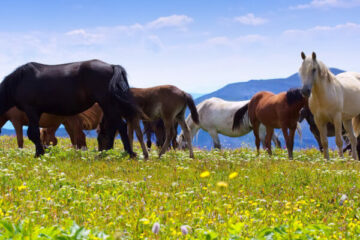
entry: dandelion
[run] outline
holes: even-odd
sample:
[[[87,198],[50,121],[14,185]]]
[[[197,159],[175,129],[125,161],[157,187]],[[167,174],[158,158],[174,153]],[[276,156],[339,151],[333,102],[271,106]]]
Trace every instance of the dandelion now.
[[[200,176],[202,178],[208,177],[210,174],[210,172],[209,171],[205,171],[201,173]]]
[[[188,231],[192,228],[188,225],[184,225],[182,226],[181,227],[181,231],[183,235],[186,235],[190,232]]]
[[[160,225],[157,221],[156,223],[154,223],[152,227],[152,231],[154,234],[158,234],[160,229]]]
[[[233,179],[238,176],[238,172],[233,172],[229,175],[229,179]]]
[[[223,181],[219,181],[217,184],[218,187],[227,188],[228,187],[228,183],[227,183]]]
[[[17,191],[22,191],[26,189],[27,187],[28,186],[22,185],[17,188],[19,190]]]

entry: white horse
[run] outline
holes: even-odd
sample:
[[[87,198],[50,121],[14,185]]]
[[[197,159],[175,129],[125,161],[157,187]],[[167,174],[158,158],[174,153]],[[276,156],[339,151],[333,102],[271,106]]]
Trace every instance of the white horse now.
[[[214,148],[221,149],[220,141],[218,135],[219,134],[231,137],[239,137],[244,135],[252,131],[252,127],[247,112],[244,116],[243,123],[240,128],[234,131],[232,129],[234,119],[234,115],[236,111],[247,104],[249,100],[236,102],[232,101],[225,101],[225,100],[214,97],[203,101],[196,106],[199,116],[199,120],[200,124],[198,125],[193,122],[190,115],[187,117],[186,122],[190,130],[191,140],[196,134],[200,128],[209,133],[213,140]],[[183,132],[181,132],[177,139],[180,148],[184,148],[188,145],[184,138]],[[261,123],[260,128],[260,138],[264,147],[266,131],[265,127]],[[280,147],[280,142],[274,133],[272,139],[277,147]]]
[[[302,51],[301,55],[303,62],[299,70],[303,86],[301,91],[304,96],[309,98],[309,107],[314,116],[314,119],[320,133],[320,137],[324,150],[324,158],[329,159],[327,133],[327,123],[330,122],[334,124],[335,130],[336,144],[339,150],[340,157],[343,157],[342,124],[347,132],[351,143],[352,154],[353,158],[358,159],[356,144],[356,140],[352,125],[352,118],[357,117],[360,113],[360,73],[346,72],[334,76],[326,66],[316,58],[314,51],[311,56],[306,57]]]

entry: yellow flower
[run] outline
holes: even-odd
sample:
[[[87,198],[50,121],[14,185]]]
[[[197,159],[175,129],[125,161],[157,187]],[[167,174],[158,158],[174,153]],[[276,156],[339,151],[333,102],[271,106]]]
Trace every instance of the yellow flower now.
[[[227,188],[228,187],[228,183],[227,183],[223,181],[219,181],[217,184],[218,187],[222,187]]]
[[[210,174],[210,172],[209,171],[205,171],[201,173],[200,176],[202,178],[208,177]]]
[[[22,185],[17,188],[19,190],[17,191],[22,191],[26,189],[27,187],[28,186]]]
[[[232,179],[238,176],[238,173],[237,172],[233,172],[229,175],[229,179]]]

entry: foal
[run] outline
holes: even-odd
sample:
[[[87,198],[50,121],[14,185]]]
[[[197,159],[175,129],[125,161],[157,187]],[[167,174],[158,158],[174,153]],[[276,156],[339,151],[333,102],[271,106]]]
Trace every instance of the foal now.
[[[176,136],[173,126],[174,122],[178,122],[184,132],[186,138],[190,143],[190,135],[188,127],[185,121],[185,114],[186,106],[189,107],[194,122],[199,124],[199,117],[192,96],[172,85],[162,85],[150,88],[131,88],[131,92],[135,101],[142,111],[153,121],[158,119],[162,119],[164,123],[166,136],[164,144],[162,146],[159,156],[160,157],[168,150],[171,139]],[[139,122],[140,116],[136,117],[138,118],[128,119],[128,133],[131,146],[133,141],[133,131],[135,130],[143,151],[145,158],[148,158],[148,153],[143,140]],[[190,156],[192,159],[194,156],[191,144],[189,144]]]
[[[238,129],[242,123],[240,120],[246,112],[248,112],[250,120],[256,140],[255,142],[259,154],[260,141],[259,134],[259,128],[260,124],[265,125],[266,129],[265,145],[269,154],[272,155],[271,146],[271,139],[275,128],[281,128],[285,139],[288,152],[289,159],[293,159],[293,152],[294,136],[299,116],[300,109],[306,104],[306,100],[300,92],[300,89],[291,89],[286,92],[282,92],[276,95],[273,93],[265,91],[259,92],[254,95],[248,104],[241,108],[235,113],[233,125],[233,129]]]
[[[156,146],[161,148],[165,141],[166,136],[164,123],[163,120],[159,119],[158,120],[152,121],[143,121],[144,129],[143,134],[145,134],[147,139],[147,146],[150,150],[152,144],[151,139],[152,135],[154,134],[156,138]],[[176,139],[178,124],[176,121],[173,125],[174,130],[175,134],[171,141],[171,144],[174,150],[176,149],[178,145]],[[190,127],[188,124],[187,122],[188,127]]]

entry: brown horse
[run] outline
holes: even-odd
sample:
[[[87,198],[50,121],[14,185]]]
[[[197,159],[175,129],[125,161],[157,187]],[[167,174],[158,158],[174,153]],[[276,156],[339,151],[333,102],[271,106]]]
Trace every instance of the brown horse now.
[[[267,150],[270,155],[272,154],[271,147],[271,139],[275,128],[281,128],[285,139],[288,152],[289,159],[293,159],[293,152],[294,136],[301,108],[305,105],[307,100],[302,95],[299,89],[290,89],[289,91],[276,94],[265,91],[259,92],[253,96],[249,103],[237,111],[234,116],[233,129],[239,128],[241,124],[241,120],[247,111],[251,122],[256,140],[256,147],[259,154],[260,141],[259,134],[259,126],[261,122],[266,128],[266,132],[265,143]]]
[[[13,125],[15,129],[17,137],[17,143],[19,148],[23,148],[23,126],[28,126],[29,122],[25,112],[24,112],[20,110],[16,107],[12,107],[2,115],[0,117],[0,128],[8,121],[10,121]],[[67,117],[48,114],[45,113],[41,115],[39,123],[40,127],[48,127],[59,126],[66,118]],[[52,142],[55,146],[57,144],[57,140]]]
[[[176,136],[174,129],[174,122],[178,122],[183,130],[187,140],[191,143],[189,130],[185,120],[185,115],[186,105],[190,108],[191,115],[195,123],[199,123],[199,120],[197,110],[191,95],[171,85],[163,85],[150,88],[131,88],[130,91],[132,94],[135,101],[142,111],[153,121],[159,119],[163,120],[165,128],[165,141],[159,153],[159,157],[168,150],[171,139]],[[148,158],[148,153],[144,143],[139,121],[142,118],[139,116],[135,119],[128,121],[128,134],[131,147],[133,140],[133,131],[135,131],[141,145],[145,158]],[[194,157],[191,144],[189,145],[190,157]]]
[[[73,116],[67,117],[61,122],[64,126],[70,137],[73,146],[79,149],[87,148],[86,143],[86,137],[82,130],[93,130],[97,128],[101,121],[103,116],[103,113],[99,105],[96,102],[92,107],[88,109],[83,112]],[[41,129],[40,136],[41,140],[44,145],[50,145],[50,143],[56,141],[55,133],[60,125],[59,123],[57,126],[51,127]]]

